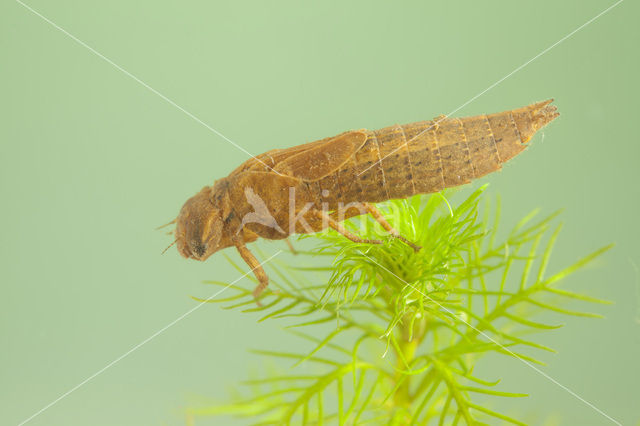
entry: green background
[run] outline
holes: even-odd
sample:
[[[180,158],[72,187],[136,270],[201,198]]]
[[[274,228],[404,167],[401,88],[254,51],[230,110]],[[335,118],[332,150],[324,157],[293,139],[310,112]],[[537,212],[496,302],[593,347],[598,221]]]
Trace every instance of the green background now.
[[[13,0],[0,3],[0,235],[0,424],[18,424],[195,306],[190,295],[209,296],[213,290],[201,284],[204,279],[234,280],[239,276],[220,254],[203,263],[183,260],[175,250],[159,255],[172,238],[153,228],[173,218],[185,199],[247,159],[246,154]],[[449,113],[611,5],[613,1],[352,2],[68,1],[29,0],[31,7],[253,154],[329,136],[351,128],[377,128]],[[537,206],[548,212],[564,207],[564,228],[549,268],[553,271],[612,241],[617,246],[590,268],[570,278],[566,286],[614,301],[615,305],[594,307],[606,320],[568,319],[565,327],[540,338],[559,353],[542,355],[548,374],[625,425],[640,420],[639,372],[640,346],[640,234],[638,224],[640,142],[638,138],[638,3],[627,0],[455,113],[461,115],[495,112],[554,97],[562,116],[535,138],[531,148],[500,171],[471,185],[490,182],[490,195],[501,194],[505,227]],[[31,425],[184,425],[183,407],[225,397],[228,388],[262,366],[262,359],[247,352],[249,347],[284,348],[297,343],[282,332],[277,321],[256,324],[256,317],[206,304],[33,419]],[[579,400],[516,360],[492,358],[482,362],[487,377],[503,377],[507,390],[532,393],[530,398],[500,402],[505,412],[517,412],[534,423],[600,425],[613,424]],[[264,241],[257,244],[269,255],[285,245]],[[208,419],[195,424],[222,424]]]

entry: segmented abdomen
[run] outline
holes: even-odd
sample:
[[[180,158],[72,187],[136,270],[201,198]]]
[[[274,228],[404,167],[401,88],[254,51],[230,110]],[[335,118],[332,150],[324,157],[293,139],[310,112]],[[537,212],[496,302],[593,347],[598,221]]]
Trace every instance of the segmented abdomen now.
[[[438,118],[433,120],[393,126],[369,132],[367,141],[346,164],[335,173],[318,181],[318,187],[330,191],[324,199],[332,204],[339,202],[377,202],[389,199],[405,198],[415,194],[436,192],[446,188],[467,183],[474,179],[500,169],[501,165],[525,149],[526,144],[537,131],[558,116],[555,106],[550,105],[552,99],[521,108],[494,114],[462,118]]]

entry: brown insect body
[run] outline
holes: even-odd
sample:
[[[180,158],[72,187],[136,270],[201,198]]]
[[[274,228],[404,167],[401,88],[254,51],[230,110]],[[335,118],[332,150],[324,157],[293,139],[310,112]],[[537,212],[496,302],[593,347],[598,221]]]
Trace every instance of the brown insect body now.
[[[272,150],[245,162],[228,176],[203,189],[185,203],[177,219],[175,234],[179,252],[185,257],[204,260],[220,249],[235,245],[244,259],[253,269],[261,283],[254,294],[258,295],[268,282],[266,275],[244,244],[260,238],[282,239],[291,234],[317,232],[329,225],[353,240],[358,238],[339,226],[339,220],[358,214],[372,213],[376,220],[384,221],[370,203],[408,197],[416,194],[437,192],[445,188],[461,185],[499,169],[501,165],[525,149],[527,143],[536,132],[559,115],[549,100],[521,108],[494,114],[463,118],[445,118],[392,126],[375,131],[359,130],[282,150]],[[347,209],[343,207],[363,206],[364,209]],[[390,225],[381,222],[389,231],[394,232]],[[293,215],[302,220],[291,221]]]

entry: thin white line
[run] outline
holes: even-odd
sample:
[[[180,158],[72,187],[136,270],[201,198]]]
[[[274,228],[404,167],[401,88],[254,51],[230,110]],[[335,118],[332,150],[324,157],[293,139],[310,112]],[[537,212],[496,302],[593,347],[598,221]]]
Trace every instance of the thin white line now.
[[[197,122],[262,164],[269,169],[278,174],[283,175],[269,166],[223,134],[203,121],[199,118],[176,103],[172,100],[155,89],[96,50],[61,27],[20,0],[14,0],[18,3],[78,43],[114,67],[140,84]]]
[[[374,263],[384,269],[409,286],[416,291],[424,296],[444,310],[454,318],[463,322],[468,326],[494,343],[499,346],[513,356],[521,361],[534,370],[584,403],[617,425],[622,426],[618,421],[614,419],[567,387],[556,380],[529,362],[507,348],[482,331],[472,325],[468,322],[461,318],[460,318],[451,311],[429,296],[425,294],[414,286],[365,254],[360,252],[366,257]]]
[[[455,109],[440,119],[435,121],[432,125],[407,141],[407,144],[413,141],[427,131],[434,127],[440,122],[466,106],[490,90],[540,57],[591,23],[624,1],[625,0],[619,0],[589,20],[562,38],[545,49],[535,56],[516,68],[512,71]],[[386,158],[402,148],[402,145],[358,174],[358,176],[380,163]]]
[[[227,289],[232,285],[254,271],[258,267],[256,267],[241,276],[226,286],[198,304],[194,307],[159,330],[120,356],[115,359],[99,370],[66,392],[20,423],[18,426],[22,426],[69,395],[70,394],[108,369],[112,366],[120,361],[142,346],[150,341],[189,315],[206,303],[213,299]],[[280,250],[259,265],[260,266],[264,265],[276,256],[283,252]]]

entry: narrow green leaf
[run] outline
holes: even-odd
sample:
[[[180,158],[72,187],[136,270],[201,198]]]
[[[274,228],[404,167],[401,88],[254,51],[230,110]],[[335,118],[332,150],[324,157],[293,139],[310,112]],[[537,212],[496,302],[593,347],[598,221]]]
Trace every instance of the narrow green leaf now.
[[[252,312],[256,312],[266,310],[276,305],[282,301],[284,297],[276,297],[276,298],[267,304],[259,305],[255,307],[242,310],[242,312],[248,313]],[[256,303],[254,299],[254,304]]]
[[[540,329],[556,329],[562,327],[562,325],[549,325],[538,322],[533,321],[507,313],[504,313],[503,316],[513,321],[529,327]]]
[[[321,340],[315,348],[303,358],[300,359],[294,366],[294,367],[300,364],[310,358],[314,355],[321,349],[325,346],[336,336],[343,331],[344,331],[350,327],[346,326],[342,328],[337,328],[326,336],[325,338]]]
[[[544,281],[544,285],[548,286],[560,280],[586,265],[587,264],[613,247],[613,243],[593,252],[589,255],[584,257],[569,267],[562,270]]]
[[[567,315],[580,317],[597,318],[603,318],[602,315],[590,313],[586,312],[576,311],[565,309],[552,305],[541,302],[531,299],[526,299],[527,302],[544,309],[548,310]]]
[[[508,397],[525,397],[529,396],[528,394],[518,393],[514,393],[497,391],[489,389],[473,387],[465,386],[461,386],[460,389],[464,391],[484,394],[497,396]]]
[[[305,358],[305,355],[302,355],[294,353],[283,352],[260,350],[251,350],[251,352],[260,355],[269,356],[288,359],[298,359]],[[326,364],[339,367],[340,363],[329,359],[312,356],[307,358],[307,360],[323,364]]]
[[[314,320],[288,326],[285,328],[292,328],[308,326],[313,325],[322,324],[331,321],[333,321],[337,318],[333,315],[332,315],[315,320]]]
[[[353,423],[354,425],[359,424],[359,420],[362,415],[368,407],[373,398],[376,391],[384,379],[384,373],[381,371],[379,371],[377,378],[371,386],[369,392],[363,402],[354,419]]]
[[[613,302],[605,300],[592,297],[585,295],[564,290],[552,287],[546,287],[545,290],[554,294],[574,299],[588,302],[608,305],[613,303]]]
[[[359,401],[360,396],[361,396],[365,381],[366,375],[366,370],[360,372],[359,376],[356,383],[354,383],[354,394],[352,398],[348,409],[344,416],[345,422],[347,421],[354,411]],[[356,372],[358,372],[357,368],[353,368],[354,376]]]
[[[454,397],[450,396],[446,399],[446,400],[444,405],[441,410],[441,415],[438,424],[439,426],[443,426],[448,413],[450,404]]]
[[[514,424],[518,425],[527,426],[526,423],[517,420],[497,412],[473,403],[469,402],[468,406],[478,411],[482,412],[491,416],[508,422]]]
[[[299,300],[294,300],[294,301],[285,306],[266,315],[262,317],[257,322],[261,322],[265,320],[279,315],[289,311],[290,310],[296,307],[300,302]]]

